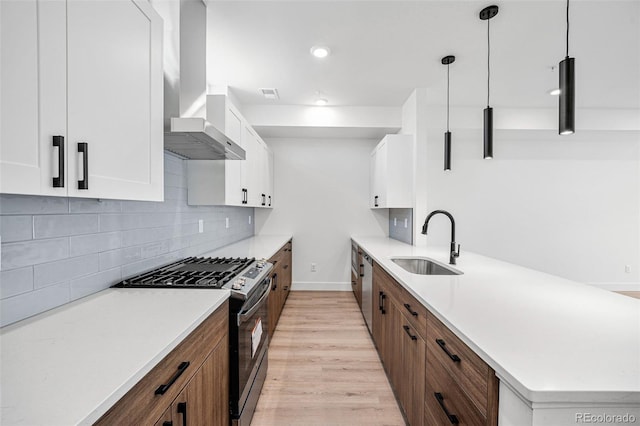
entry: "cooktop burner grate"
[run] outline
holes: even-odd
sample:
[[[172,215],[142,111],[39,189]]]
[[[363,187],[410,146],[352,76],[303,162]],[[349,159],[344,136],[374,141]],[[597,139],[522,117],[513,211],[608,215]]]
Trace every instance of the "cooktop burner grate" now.
[[[254,258],[212,258],[190,257],[126,279],[115,285],[115,287],[145,287],[150,288],[159,287],[220,288],[233,279],[244,269],[254,262]]]

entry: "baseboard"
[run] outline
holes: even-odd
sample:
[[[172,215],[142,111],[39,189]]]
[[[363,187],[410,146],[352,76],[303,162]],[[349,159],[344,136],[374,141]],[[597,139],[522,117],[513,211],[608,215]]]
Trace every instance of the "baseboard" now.
[[[598,282],[594,283],[588,283],[589,285],[611,291],[640,291],[640,282]]]
[[[291,289],[293,291],[352,291],[352,287],[350,282],[293,282]]]

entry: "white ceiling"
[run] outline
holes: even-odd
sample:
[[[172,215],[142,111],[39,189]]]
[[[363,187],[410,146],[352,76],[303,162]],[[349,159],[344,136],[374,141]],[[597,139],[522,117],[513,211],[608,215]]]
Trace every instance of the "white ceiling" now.
[[[486,106],[487,22],[478,18],[479,10],[492,3],[477,1],[300,1],[215,1],[208,1],[208,84],[229,86],[242,104],[312,105],[318,90],[332,105],[369,106],[401,106],[415,87],[433,88],[431,104],[445,103],[446,67],[439,62],[444,55],[453,54],[457,59],[451,66],[451,103],[455,106]],[[501,11],[491,22],[491,106],[498,107],[554,108],[558,100],[546,92],[557,84],[557,72],[550,69],[565,57],[565,2],[561,0],[538,1],[505,0],[497,2]],[[576,103],[579,108],[640,108],[640,0],[575,1],[571,1],[570,55],[576,58]],[[331,49],[331,55],[323,61],[312,57],[308,50],[315,44],[327,44]],[[279,89],[280,101],[270,101],[263,98],[258,89],[263,87]]]

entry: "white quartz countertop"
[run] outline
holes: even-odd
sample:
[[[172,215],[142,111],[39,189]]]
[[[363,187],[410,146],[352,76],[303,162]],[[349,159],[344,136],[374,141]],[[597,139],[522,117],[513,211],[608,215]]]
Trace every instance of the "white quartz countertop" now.
[[[567,402],[640,404],[640,300],[494,259],[463,251],[455,267],[464,275],[428,276],[411,274],[391,261],[392,257],[424,256],[448,265],[448,249],[435,249],[408,245],[388,238],[354,236],[353,240],[390,274],[395,278],[495,370],[497,375],[525,398],[534,403]]]
[[[202,256],[209,257],[253,257],[257,259],[263,258],[268,259],[274,255],[280,248],[293,237],[290,235],[257,235],[203,254]]]
[[[4,328],[0,332],[0,363],[1,402],[0,425],[29,425],[66,426],[78,424],[87,425],[94,423],[102,415],[230,296],[228,290],[186,289],[109,289]]]

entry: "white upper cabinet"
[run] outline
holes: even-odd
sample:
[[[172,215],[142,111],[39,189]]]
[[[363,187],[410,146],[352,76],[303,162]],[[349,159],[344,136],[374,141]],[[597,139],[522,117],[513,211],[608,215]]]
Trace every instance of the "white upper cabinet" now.
[[[370,159],[370,208],[412,208],[413,176],[413,137],[409,135],[387,135],[372,151]]]
[[[145,200],[163,200],[163,122],[162,21],[146,0],[109,1],[65,0],[4,0],[0,2],[2,25],[2,111],[0,159],[1,167],[0,192],[25,194]]]
[[[226,95],[207,95],[207,120],[233,140],[245,150],[246,156],[245,160],[188,160],[188,205],[222,205],[256,207],[269,207],[269,197],[272,191],[272,183],[273,178],[272,167],[267,163],[273,158],[268,155],[269,150],[264,142],[232,103]]]

